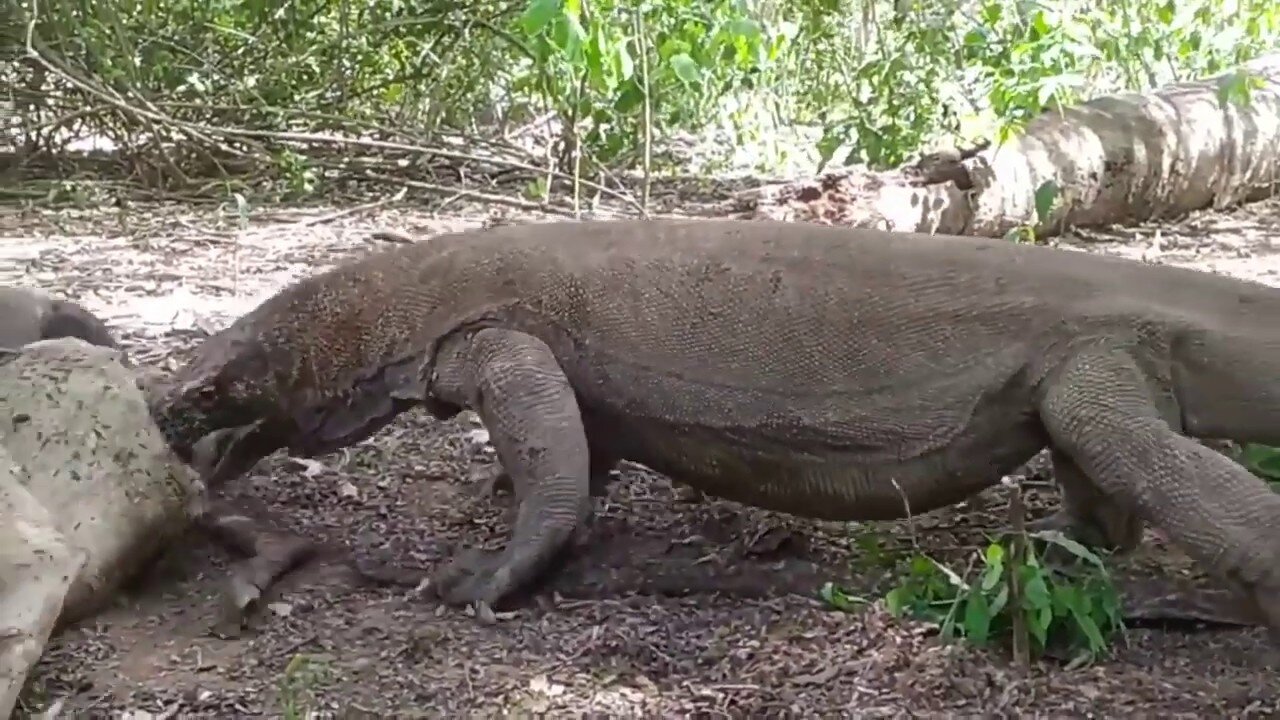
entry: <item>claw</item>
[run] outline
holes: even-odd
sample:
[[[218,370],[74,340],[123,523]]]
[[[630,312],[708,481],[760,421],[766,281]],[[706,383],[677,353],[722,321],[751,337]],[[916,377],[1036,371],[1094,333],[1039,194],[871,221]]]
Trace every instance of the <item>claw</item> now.
[[[460,553],[430,579],[429,587],[446,605],[463,606],[483,603],[492,606],[513,590],[507,564],[507,552],[470,549]]]
[[[262,595],[262,589],[258,586],[238,567],[231,572],[223,597],[228,616],[233,613],[238,617],[254,613],[259,609],[259,605]]]
[[[311,558],[318,548],[309,539],[279,530],[234,511],[223,505],[216,505],[198,516],[198,522],[223,544],[248,557],[232,566],[221,594],[221,611],[213,627],[214,633],[222,637],[238,637],[248,617],[257,613],[260,608],[263,592],[281,577]]]
[[[263,589],[256,585],[249,576],[252,572],[247,563],[237,563],[230,571],[222,593],[220,612],[211,629],[215,636],[225,639],[238,638],[245,628],[247,618],[259,611]]]

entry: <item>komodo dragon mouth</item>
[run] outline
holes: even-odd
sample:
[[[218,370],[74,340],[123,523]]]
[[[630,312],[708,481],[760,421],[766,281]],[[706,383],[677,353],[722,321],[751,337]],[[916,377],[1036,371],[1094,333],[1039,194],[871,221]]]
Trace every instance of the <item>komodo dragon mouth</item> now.
[[[260,418],[249,423],[219,428],[206,433],[189,446],[173,445],[185,462],[200,473],[205,482],[213,486],[247,473],[260,460],[283,448],[293,457],[312,457],[330,452],[359,440],[386,424],[389,417],[380,417],[369,423],[355,426],[340,426],[341,434],[328,436],[322,431],[327,428],[322,425],[318,428],[301,428],[297,422],[276,417]]]

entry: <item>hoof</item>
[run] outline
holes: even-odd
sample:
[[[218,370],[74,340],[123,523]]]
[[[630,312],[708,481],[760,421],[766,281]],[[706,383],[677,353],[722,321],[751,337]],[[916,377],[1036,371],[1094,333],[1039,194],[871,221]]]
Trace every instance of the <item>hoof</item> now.
[[[262,590],[251,577],[253,570],[250,563],[240,563],[232,567],[222,591],[219,616],[212,627],[213,635],[226,639],[237,638],[245,628],[248,617],[257,612],[261,608]]]
[[[460,553],[430,579],[430,587],[433,593],[447,605],[460,606],[479,604],[494,606],[515,589],[511,577],[508,557],[505,552],[471,549]]]

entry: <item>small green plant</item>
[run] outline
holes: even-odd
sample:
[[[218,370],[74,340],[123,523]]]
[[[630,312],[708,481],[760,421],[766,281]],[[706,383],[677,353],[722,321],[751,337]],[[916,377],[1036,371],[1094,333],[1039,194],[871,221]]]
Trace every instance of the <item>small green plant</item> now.
[[[284,193],[286,197],[295,199],[309,196],[317,190],[319,183],[319,177],[317,172],[306,157],[292,150],[285,148],[277,153],[276,158],[279,173],[284,185]]]
[[[845,612],[851,612],[867,605],[868,601],[863,597],[850,594],[843,589],[831,582],[827,582],[819,589],[819,597],[832,608]]]
[[[1107,652],[1112,635],[1123,629],[1119,595],[1099,555],[1056,531],[1030,533],[1024,537],[1060,549],[1081,562],[1060,566],[1046,564],[1032,543],[1024,543],[1025,556],[1019,562],[1013,537],[990,543],[976,560],[980,567],[974,580],[968,570],[963,577],[927,555],[919,554],[910,559],[906,578],[885,597],[888,608],[896,617],[906,615],[939,625],[942,636],[984,646],[1003,639],[1030,649],[1031,655],[1040,656],[1048,650],[1064,650],[1073,657],[1072,665],[1089,662]]]
[[[279,691],[282,717],[286,720],[300,720],[310,715],[309,710],[319,704],[314,686],[324,681],[327,676],[327,667],[324,661],[312,656],[300,653],[293,656],[287,665],[279,684]]]
[[[1012,242],[1023,242],[1031,244],[1037,243],[1038,237],[1035,228],[1046,223],[1050,218],[1050,213],[1060,204],[1061,196],[1061,189],[1055,181],[1047,180],[1038,186],[1034,194],[1034,203],[1036,214],[1036,224],[1023,224],[1016,227],[1006,233],[1005,239]]]

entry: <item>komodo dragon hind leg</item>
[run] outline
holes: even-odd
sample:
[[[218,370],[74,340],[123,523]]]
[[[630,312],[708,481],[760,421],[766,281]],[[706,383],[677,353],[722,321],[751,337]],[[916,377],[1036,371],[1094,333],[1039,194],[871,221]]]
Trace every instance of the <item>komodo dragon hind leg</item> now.
[[[1056,530],[1087,546],[1120,553],[1130,552],[1141,543],[1144,523],[1132,506],[1119,498],[1106,496],[1067,454],[1056,448],[1051,448],[1051,457],[1055,481],[1061,490],[1062,508],[1053,514],[1027,524],[1031,531]]]
[[[574,391],[549,347],[539,339],[519,332],[488,328],[467,337],[451,338],[438,352],[432,394],[477,411],[488,430],[503,467],[514,482],[519,503],[513,532],[505,548],[497,553],[475,550],[460,553],[431,577],[430,587],[445,603],[458,605],[482,602],[493,605],[537,578],[545,570],[589,517],[591,507],[589,445]]]
[[[1173,429],[1160,416],[1150,394],[1148,381],[1132,359],[1121,352],[1098,348],[1073,357],[1043,383],[1039,411],[1054,448],[1067,455],[1102,496],[1135,508],[1141,518],[1162,530],[1204,568],[1220,577],[1246,600],[1259,621],[1268,626],[1275,641],[1280,642],[1280,495],[1239,464]]]

